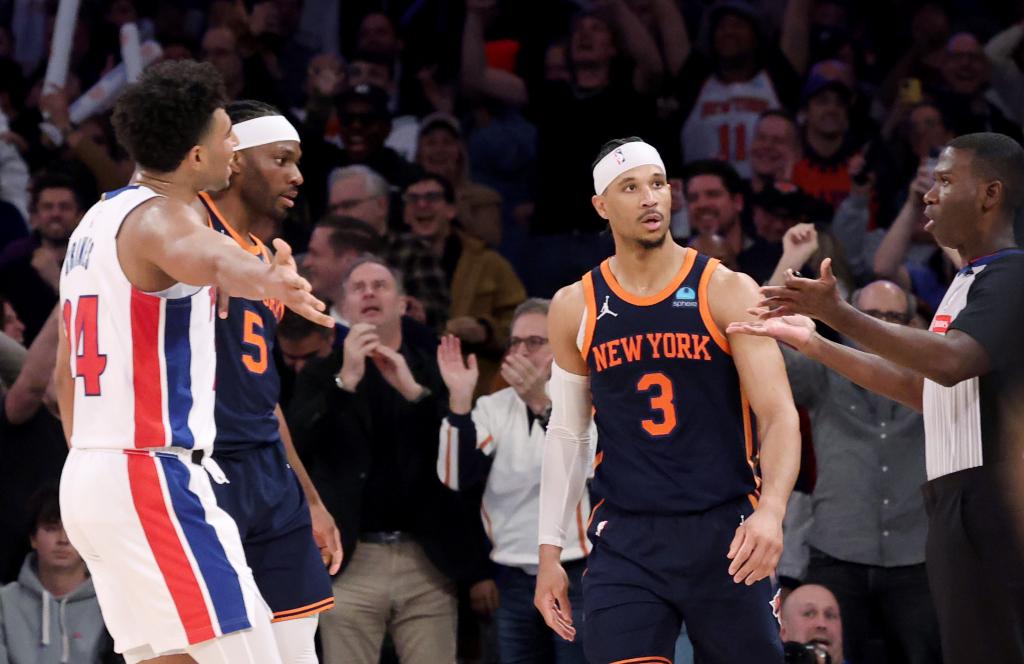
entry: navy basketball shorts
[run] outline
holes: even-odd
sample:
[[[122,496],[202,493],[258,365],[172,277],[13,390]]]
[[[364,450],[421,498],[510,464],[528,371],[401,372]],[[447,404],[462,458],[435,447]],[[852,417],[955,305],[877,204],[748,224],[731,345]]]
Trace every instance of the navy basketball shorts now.
[[[737,526],[754,511],[745,497],[703,512],[683,515],[661,515],[630,513],[599,502],[587,529],[592,546],[583,580],[584,610],[584,650],[589,664],[610,664],[628,661],[635,664],[671,664],[683,620],[694,646],[695,659],[703,664],[771,663],[784,662],[778,623],[772,610],[773,591],[768,578],[749,586],[735,583],[729,575],[727,553]]]
[[[313,538],[308,504],[298,479],[288,463],[282,443],[278,441],[271,444],[213,455],[228,479],[228,484],[213,484],[218,505],[234,518],[239,530],[247,562],[253,573],[257,586],[271,610],[275,622],[317,614],[332,607],[334,602],[330,579]]]

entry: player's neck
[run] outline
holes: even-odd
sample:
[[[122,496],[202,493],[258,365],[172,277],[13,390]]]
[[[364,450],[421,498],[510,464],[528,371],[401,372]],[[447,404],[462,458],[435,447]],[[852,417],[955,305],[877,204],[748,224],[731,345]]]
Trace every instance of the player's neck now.
[[[609,265],[619,284],[629,292],[641,296],[659,292],[679,271],[686,249],[667,238],[664,244],[657,248],[649,249],[637,246],[633,246],[622,249],[618,248]]]
[[[212,193],[210,196],[227,222],[241,237],[248,237],[256,220],[256,216],[247,207],[239,195],[230,189]]]
[[[144,186],[162,196],[188,204],[192,204],[201,190],[197,188],[194,182],[174,173],[158,173],[137,167],[131,182],[133,184]]]

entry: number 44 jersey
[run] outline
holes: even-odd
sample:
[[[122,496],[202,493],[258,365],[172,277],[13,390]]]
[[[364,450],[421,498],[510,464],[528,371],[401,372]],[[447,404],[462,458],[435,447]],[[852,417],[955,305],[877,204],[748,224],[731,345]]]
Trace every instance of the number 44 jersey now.
[[[756,472],[756,428],[731,355],[728,340],[712,319],[707,286],[719,262],[687,248],[680,270],[663,291],[645,298],[628,293],[618,284],[607,260],[583,277],[586,310],[581,351],[588,365],[598,443],[593,492],[617,508],[632,512],[677,514],[704,511],[746,495],[756,504],[759,481]]]
[[[215,302],[211,288],[179,284],[159,293],[146,293],[132,286],[121,267],[116,240],[123,221],[131,212],[159,194],[143,186],[134,185],[107,193],[88,211],[70,238],[60,278],[60,295],[64,327],[70,346],[70,371],[74,381],[74,413],[71,445],[75,448],[137,449],[171,447],[210,449],[215,436],[214,412],[215,350]]]

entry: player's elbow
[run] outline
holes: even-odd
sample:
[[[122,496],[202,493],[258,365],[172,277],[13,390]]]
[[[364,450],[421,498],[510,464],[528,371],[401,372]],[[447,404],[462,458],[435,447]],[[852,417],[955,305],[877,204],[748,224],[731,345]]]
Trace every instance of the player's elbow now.
[[[762,428],[762,439],[767,440],[775,438],[782,440],[799,439],[799,416],[792,400],[787,400],[774,405],[764,413],[756,413]]]

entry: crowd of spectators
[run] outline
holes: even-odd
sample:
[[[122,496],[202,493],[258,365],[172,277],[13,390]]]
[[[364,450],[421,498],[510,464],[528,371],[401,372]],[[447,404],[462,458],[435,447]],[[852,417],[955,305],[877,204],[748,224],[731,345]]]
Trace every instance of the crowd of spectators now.
[[[378,654],[405,662],[480,661],[582,661],[582,653],[549,639],[530,604],[530,575],[536,572],[536,502],[551,356],[546,346],[546,299],[613,252],[611,236],[591,206],[591,161],[606,140],[635,134],[660,149],[673,188],[672,237],[766,283],[778,283],[788,268],[813,276],[826,256],[852,305],[885,321],[924,326],[961,262],[925,233],[923,199],[938,150],[953,137],[976,131],[998,131],[1020,140],[1024,123],[1024,4],[998,1],[693,0],[82,0],[71,40],[70,70],[62,87],[43,86],[57,2],[0,0],[0,485],[0,609],[0,662],[28,662],[23,651],[65,662],[107,661],[111,656],[84,566],[65,539],[53,494],[66,451],[50,383],[58,335],[57,286],[68,237],[100,193],[127,185],[134,169],[110,128],[111,98],[84,116],[77,104],[121,61],[120,27],[130,22],[161,47],[161,57],[207,60],[221,73],[231,97],[273,103],[301,133],[303,183],[297,204],[283,223],[254,230],[264,242],[283,237],[338,325],[326,331],[288,313],[279,327],[274,357],[282,374],[282,403],[298,449],[345,540],[345,567],[335,579],[337,607],[320,622],[325,662],[376,661]],[[844,629],[820,626],[835,662],[940,662],[924,567],[923,428],[920,414],[869,393],[787,349],[787,368],[804,420],[804,464],[786,522],[786,552],[778,575],[784,587],[808,586],[795,600],[825,603]],[[589,544],[583,539],[566,550],[567,568],[577,581]],[[368,362],[363,349],[370,338],[391,350]],[[793,601],[788,634],[814,632],[800,627]],[[23,621],[39,612],[45,627]]]

